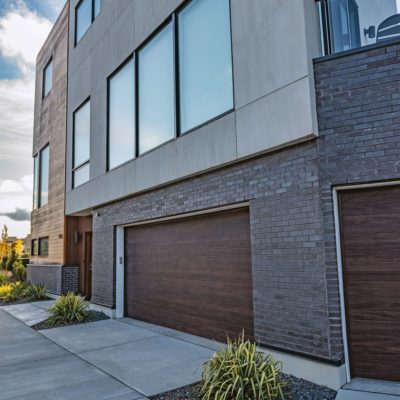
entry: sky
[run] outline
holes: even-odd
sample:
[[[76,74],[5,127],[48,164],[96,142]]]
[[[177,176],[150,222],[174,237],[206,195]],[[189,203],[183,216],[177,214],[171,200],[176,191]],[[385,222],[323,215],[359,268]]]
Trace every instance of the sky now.
[[[36,56],[50,31],[66,0],[0,0],[0,230],[5,223],[9,229],[9,236],[25,237],[30,232],[30,212],[32,208],[33,166],[32,155],[32,144],[34,93],[35,65]]]

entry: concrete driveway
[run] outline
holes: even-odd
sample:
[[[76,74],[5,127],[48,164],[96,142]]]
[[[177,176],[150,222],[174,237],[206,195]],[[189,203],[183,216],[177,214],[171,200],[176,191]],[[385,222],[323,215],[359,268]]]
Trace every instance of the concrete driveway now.
[[[0,308],[0,377],[1,399],[18,399],[43,400],[83,398],[87,400],[96,399],[130,400],[141,399],[196,382],[200,379],[202,365],[220,347],[218,343],[165,328],[130,319],[108,320],[37,332]]]

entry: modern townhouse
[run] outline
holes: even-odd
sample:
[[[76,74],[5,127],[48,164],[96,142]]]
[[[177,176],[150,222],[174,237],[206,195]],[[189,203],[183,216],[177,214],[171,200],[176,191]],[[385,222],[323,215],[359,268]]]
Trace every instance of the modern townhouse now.
[[[78,289],[96,304],[112,309],[116,317],[127,316],[218,340],[242,331],[284,360],[286,368],[316,382],[337,388],[355,377],[400,381],[400,156],[400,15],[394,0],[124,0],[70,0],[38,57],[34,153],[37,208],[32,215],[32,249],[40,249],[29,269],[30,279],[48,283],[59,292]],[[53,87],[46,97],[46,89],[49,65],[53,65]]]

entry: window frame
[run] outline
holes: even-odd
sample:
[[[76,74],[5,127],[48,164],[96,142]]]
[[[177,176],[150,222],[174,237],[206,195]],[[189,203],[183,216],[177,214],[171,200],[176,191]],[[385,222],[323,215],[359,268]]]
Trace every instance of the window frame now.
[[[91,99],[90,96],[84,100],[73,113],[72,118],[72,152],[71,163],[72,161],[71,170],[72,175],[71,178],[71,185],[72,189],[74,189],[88,182],[88,181],[81,184],[75,187],[75,171],[89,164],[90,169],[90,152],[91,136],[91,109],[90,107],[89,120],[89,126],[90,124],[89,133],[89,158],[78,165],[74,167],[75,163],[75,119],[76,113],[80,111],[89,101],[89,104]],[[89,175],[90,171],[89,169]]]
[[[38,249],[37,253],[39,253],[36,255],[43,257],[48,257],[49,253],[49,237],[47,236],[43,237],[40,237],[37,241],[38,245]],[[41,244],[43,240],[47,240],[47,254],[42,254],[41,249]]]
[[[232,9],[231,0],[228,0],[229,8],[229,20],[232,74],[232,91],[233,99],[231,108],[218,115],[207,120],[184,132],[181,131],[180,120],[181,116],[180,109],[180,82],[179,59],[179,33],[178,14],[182,11],[191,3],[199,0],[187,0],[180,5],[164,19],[162,23],[153,30],[107,78],[107,107],[106,136],[106,173],[121,167],[128,163],[149,153],[182,136],[184,136],[229,114],[236,110],[234,71],[233,42],[232,29]],[[173,65],[174,71],[173,75],[175,110],[174,120],[175,124],[175,128],[174,137],[159,145],[140,154],[139,149],[139,59],[138,55],[140,51],[154,39],[163,29],[167,27],[171,22],[172,26],[173,46]],[[134,59],[135,78],[135,91],[134,95],[135,101],[135,156],[110,170],[109,166],[109,101],[110,97],[109,86],[109,79],[119,72],[131,59]]]
[[[99,7],[100,7],[99,12],[96,16],[95,14],[95,1],[97,0],[89,0],[91,9],[90,13],[91,15],[91,19],[90,24],[87,29],[79,40],[77,40],[77,14],[78,10],[81,5],[85,0],[79,0],[79,1],[75,7],[74,14],[74,47],[76,47],[86,34],[97,17],[101,14],[102,6],[102,0],[99,0]]]
[[[53,60],[53,54],[43,69],[42,74],[42,99],[44,99],[49,96],[52,90],[53,86],[53,64],[52,66]],[[52,72],[51,87],[46,95],[45,91],[45,84],[46,80],[45,79],[46,75],[46,71],[47,69],[51,64]]]

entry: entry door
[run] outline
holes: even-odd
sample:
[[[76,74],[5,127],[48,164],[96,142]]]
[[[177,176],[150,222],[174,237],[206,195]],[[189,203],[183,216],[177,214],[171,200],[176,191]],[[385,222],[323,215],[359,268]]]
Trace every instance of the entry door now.
[[[244,210],[216,213],[155,224],[143,225],[125,229],[125,308],[127,316],[225,342],[227,333],[232,337],[238,336],[243,329],[248,337],[253,337],[253,300],[249,212]]]
[[[92,232],[86,232],[85,235],[85,250],[84,254],[85,270],[85,295],[87,299],[91,299],[92,277]]]
[[[342,249],[347,318],[348,339],[351,373],[353,377],[400,381],[400,187],[395,186],[381,188],[343,191],[339,193]]]

